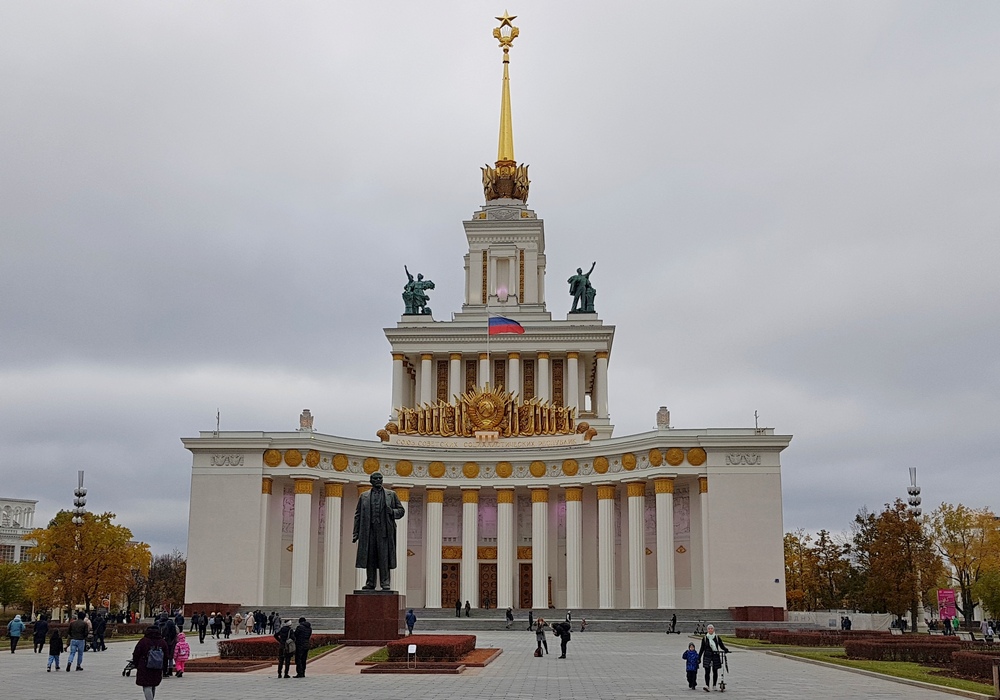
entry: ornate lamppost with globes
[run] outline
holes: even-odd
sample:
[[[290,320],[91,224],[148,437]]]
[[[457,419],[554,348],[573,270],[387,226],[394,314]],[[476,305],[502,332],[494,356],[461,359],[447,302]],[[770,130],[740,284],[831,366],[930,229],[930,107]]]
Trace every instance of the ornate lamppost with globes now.
[[[921,489],[917,484],[916,467],[909,467],[911,485],[907,488],[908,498],[908,513],[919,522],[922,514],[921,505]],[[925,619],[925,612],[922,597],[922,585],[920,569],[917,565],[916,576],[916,621],[915,632],[922,633],[928,633],[928,628]]]
[[[74,568],[74,577],[80,575],[79,567],[80,565],[79,558],[81,551],[82,526],[85,522],[84,517],[86,513],[86,499],[87,489],[83,487],[84,479],[84,470],[78,471],[78,486],[74,491],[74,509],[71,511],[73,515],[71,522],[76,526],[75,543],[77,558]]]

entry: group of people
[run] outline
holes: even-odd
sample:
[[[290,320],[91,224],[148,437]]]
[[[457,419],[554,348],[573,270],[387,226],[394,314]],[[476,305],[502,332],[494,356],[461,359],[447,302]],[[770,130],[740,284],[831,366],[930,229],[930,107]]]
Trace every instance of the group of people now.
[[[278,678],[289,678],[290,665],[293,659],[295,664],[295,678],[304,678],[312,631],[311,625],[304,617],[300,617],[297,624],[293,629],[291,619],[280,620],[280,625],[278,629],[273,635],[278,642],[279,647],[278,656]]]
[[[550,629],[554,635],[560,639],[561,655],[556,658],[563,659],[567,659],[567,646],[571,638],[571,615],[568,611],[564,622],[558,622],[551,625],[542,617],[537,618],[534,623],[534,629],[536,641],[535,657],[541,657],[543,647],[545,655],[549,653],[545,631],[546,628]]]
[[[139,640],[133,650],[132,664],[136,671],[136,684],[142,688],[145,700],[152,700],[155,696],[156,689],[165,677],[181,678],[191,654],[190,646],[183,631],[184,619],[179,612],[173,615],[164,612],[159,615],[154,624],[146,628],[143,638]],[[199,619],[197,625],[200,632],[204,629]],[[196,614],[191,619],[202,617]]]
[[[724,654],[730,652],[720,637],[715,632],[715,626],[709,623],[706,633],[701,641],[700,649],[696,651],[694,643],[689,643],[687,651],[682,654],[685,664],[688,687],[695,690],[697,686],[697,674],[700,665],[704,670],[704,691],[710,692],[710,680],[712,692],[717,689],[719,672],[723,665],[725,659]]]

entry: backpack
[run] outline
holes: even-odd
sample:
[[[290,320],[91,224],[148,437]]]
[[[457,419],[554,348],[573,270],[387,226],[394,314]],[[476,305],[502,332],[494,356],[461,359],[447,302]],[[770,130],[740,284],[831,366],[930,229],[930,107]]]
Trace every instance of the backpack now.
[[[164,653],[162,647],[153,647],[148,652],[146,662],[146,668],[161,670],[163,669]]]
[[[286,654],[294,654],[296,651],[296,644],[294,636],[290,629],[289,632],[284,643],[284,650]]]

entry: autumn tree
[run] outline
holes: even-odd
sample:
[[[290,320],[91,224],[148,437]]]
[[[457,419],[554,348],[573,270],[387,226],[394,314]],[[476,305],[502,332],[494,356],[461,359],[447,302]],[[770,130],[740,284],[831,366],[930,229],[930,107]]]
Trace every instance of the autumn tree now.
[[[815,564],[812,554],[811,545],[812,538],[804,529],[784,534],[784,550],[786,593],[786,604],[788,610],[800,611],[811,610],[811,591],[813,587]]]
[[[71,512],[61,510],[46,528],[36,529],[25,537],[37,542],[32,561],[25,564],[31,578],[30,587],[35,600],[43,606],[54,605],[70,607],[81,602],[88,610],[103,597],[117,597],[126,593],[134,570],[147,571],[150,563],[149,545],[133,541],[131,531],[126,527],[114,523],[114,513],[84,513],[82,525],[73,525]]]
[[[973,592],[976,597],[986,612],[994,618],[1000,617],[1000,568],[992,568],[985,571],[981,572],[978,580],[973,586]]]
[[[175,549],[169,554],[153,556],[149,570],[146,591],[146,601],[150,608],[157,606],[166,610],[183,605],[184,601],[186,572],[186,560],[183,554]]]
[[[815,537],[801,529],[794,532],[786,533],[784,537],[786,596],[786,604],[789,610],[812,610],[842,607],[850,574],[850,565],[847,555],[850,547],[825,530],[821,530]]]
[[[27,577],[24,565],[4,562],[0,566],[0,604],[5,615],[7,607],[11,604],[23,601],[27,588]]]
[[[973,509],[960,504],[956,506],[944,503],[931,514],[931,525],[937,551],[952,566],[951,581],[960,589],[962,615],[966,621],[972,621],[977,598],[976,585],[984,572],[1000,566],[1000,522],[989,508]]]

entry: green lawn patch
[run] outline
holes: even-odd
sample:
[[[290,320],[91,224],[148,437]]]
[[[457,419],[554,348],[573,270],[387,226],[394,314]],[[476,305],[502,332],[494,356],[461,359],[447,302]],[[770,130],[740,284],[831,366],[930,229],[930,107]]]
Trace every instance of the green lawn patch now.
[[[364,663],[383,663],[389,661],[389,655],[387,647],[383,647],[365,657],[362,661]]]
[[[309,659],[320,656],[338,649],[344,645],[339,644],[327,644],[321,646],[310,648],[306,657]]]

